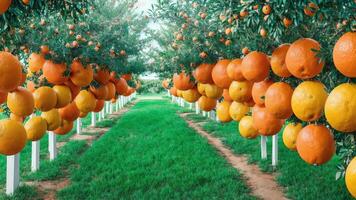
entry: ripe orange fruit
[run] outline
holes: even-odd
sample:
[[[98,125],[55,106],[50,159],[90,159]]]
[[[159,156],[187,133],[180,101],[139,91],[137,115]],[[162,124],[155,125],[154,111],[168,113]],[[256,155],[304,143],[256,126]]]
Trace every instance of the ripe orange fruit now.
[[[52,131],[58,128],[61,124],[62,119],[61,118],[59,113],[57,109],[53,109],[51,110],[46,112],[42,112],[41,117],[46,120],[47,124],[47,129],[48,131]]]
[[[316,125],[312,124],[305,127],[299,132],[296,143],[297,150],[300,157],[306,162],[313,165],[320,165],[325,163],[331,159],[335,152],[335,143],[334,138],[332,134],[329,129],[322,125]]]
[[[263,53],[255,51],[253,51],[243,58],[242,62],[241,71],[244,77],[248,80],[254,82],[258,82],[262,81],[267,78],[269,74],[270,64],[268,57]]]
[[[356,157],[354,157],[349,164],[346,170],[345,177],[346,187],[347,185],[348,190],[352,196],[356,198]]]
[[[264,5],[262,9],[262,11],[265,15],[269,15],[270,14],[272,9],[271,9],[270,5],[266,4],[268,5]]]
[[[41,54],[33,53],[29,56],[28,61],[28,66],[30,71],[33,72],[39,72],[42,68],[45,62],[46,61],[44,56]]]
[[[209,83],[209,84],[213,83],[212,76],[212,70],[214,66],[215,65],[204,63],[203,63],[196,68],[193,73],[194,76],[197,81],[205,84]]]
[[[333,89],[327,98],[325,105],[325,116],[329,124],[335,129],[342,132],[352,133],[352,132],[356,131],[356,85],[349,83],[345,83],[340,85]]]
[[[177,90],[175,87],[171,87],[169,91],[171,95],[176,96],[174,97],[178,97]]]
[[[70,80],[69,80],[65,82],[65,85],[68,86],[71,92],[72,98],[73,99],[78,95],[81,89],[82,88],[76,85]]]
[[[265,102],[265,94],[267,90],[273,83],[273,81],[269,80],[265,80],[263,81],[254,83],[252,89],[252,97],[255,103],[260,106],[264,106]]]
[[[276,118],[267,111],[265,107],[254,106],[253,109],[252,113],[254,128],[261,134],[259,135],[267,136],[271,136],[277,134],[281,129],[285,121],[280,119]]]
[[[77,107],[75,103],[76,102],[71,102],[71,103],[62,108],[61,108],[58,110],[60,115],[63,120],[70,121],[75,121],[79,116],[80,112]]]
[[[234,101],[231,104],[229,109],[229,113],[232,119],[236,121],[240,121],[248,112],[249,111],[249,107],[246,105],[245,104]]]
[[[22,80],[22,66],[18,59],[10,53],[2,51],[0,53],[0,92],[8,92],[16,89],[20,84]],[[0,7],[0,12],[1,10],[1,5]]]
[[[257,129],[254,128],[253,123],[253,118],[250,116],[244,116],[240,121],[238,125],[239,132],[241,136],[248,139],[252,139],[256,138],[259,134],[257,130]]]
[[[10,115],[10,119],[13,120],[17,121],[22,123],[24,121],[24,117],[15,115],[16,114],[12,113]]]
[[[291,101],[292,109],[294,113],[299,119],[304,121],[308,121],[308,122],[317,120],[321,117],[326,100],[328,96],[327,91],[326,93],[325,87],[322,83],[314,81],[305,81],[298,85],[295,89],[293,93]]]
[[[285,63],[289,72],[294,76],[301,79],[308,79],[314,77],[322,71],[324,64],[317,56],[317,53],[312,50],[320,50],[320,44],[316,41],[312,39],[308,38],[301,38],[292,43],[287,52],[285,59]]]
[[[228,122],[232,121],[232,119],[229,112],[230,107],[231,103],[232,102],[224,101],[220,103],[217,106],[216,113],[218,118],[220,122]]]
[[[34,116],[27,121],[24,127],[26,131],[27,135],[27,139],[31,141],[36,141],[41,139],[45,134],[47,130],[47,124],[46,120],[39,116]]]
[[[41,53],[45,55],[50,53],[50,50],[48,46],[47,45],[43,45],[40,47]]]
[[[25,88],[21,87],[18,87],[17,89],[12,92],[8,93],[7,100],[7,105],[11,112],[18,116],[19,116],[23,117],[28,116],[33,113],[34,109],[34,99],[32,93]]]
[[[18,153],[25,147],[27,139],[26,135],[26,131],[22,124],[19,122],[14,120],[6,119],[2,119],[4,120],[0,120],[0,137],[1,135],[0,144],[0,154],[7,155],[13,155]]]
[[[64,83],[67,81],[67,77],[65,77],[66,65],[62,63],[58,64],[50,60],[46,60],[42,68],[44,77],[45,77],[48,82],[54,84],[59,85]]]
[[[26,88],[27,86],[27,88],[30,92],[34,92],[36,90],[37,86],[33,81],[28,81],[27,84]]]
[[[311,2],[308,4],[309,5],[304,7],[304,11],[305,15],[310,16],[314,16],[317,10],[318,10],[318,6],[314,3]]]
[[[178,90],[177,88],[177,97],[182,97],[182,90]],[[124,95],[125,95],[125,94],[124,93]]]
[[[339,38],[334,47],[333,52],[333,60],[336,67],[343,75],[348,77],[355,78],[356,76],[356,32],[347,32]]]
[[[108,101],[110,100],[114,98],[115,98],[116,93],[116,89],[115,86],[112,82],[108,82],[106,85],[107,89],[108,89],[108,93],[106,99],[104,99]]]
[[[27,78],[27,74],[26,73],[22,73],[22,76],[21,81],[19,85],[19,86],[23,86],[25,83]]]
[[[62,122],[60,126],[55,130],[53,132],[58,135],[64,135],[70,132],[73,128],[73,121],[62,120]]]
[[[249,12],[248,14],[248,11],[244,10],[241,10],[240,13],[239,13],[241,18],[243,18],[247,16],[248,16]]]
[[[247,102],[243,102],[243,104],[249,107],[252,107],[256,105],[256,104],[252,98],[248,101]]]
[[[34,102],[35,108],[41,111],[45,112],[50,110],[54,108],[57,104],[57,95],[55,91],[51,88],[47,86],[43,86],[35,90],[34,94],[33,92]]]
[[[287,28],[293,23],[292,20],[286,17],[283,18],[283,23],[286,28]]]
[[[264,39],[267,35],[267,30],[263,28],[261,28],[260,30],[260,34]]]
[[[184,72],[182,72],[178,75],[179,74],[174,74],[173,79],[173,83],[175,87],[179,90],[187,90],[193,88],[194,85],[193,84],[190,79],[190,76]]]
[[[212,78],[216,86],[217,85],[219,87],[223,89],[225,89],[229,88],[230,83],[231,85],[232,80],[227,74],[227,66],[229,65],[230,61],[231,60],[224,59],[219,61],[218,62],[214,67],[212,71]]]
[[[278,119],[286,119],[292,116],[293,113],[291,105],[291,100],[293,93],[293,89],[289,84],[282,82],[277,82],[273,84],[267,89],[267,90],[265,94],[265,106],[268,112]]]
[[[122,95],[127,92],[128,88],[128,85],[126,80],[122,78],[120,78],[115,84],[116,90],[119,95]]]
[[[12,0],[2,0],[0,3],[0,14],[2,14],[6,12],[10,6],[12,2]]]
[[[111,71],[110,73],[110,77],[109,80],[115,83],[115,82],[117,79],[116,80],[117,75],[115,71]]]
[[[162,87],[166,89],[169,89],[169,81],[166,79],[165,78],[162,82]]]
[[[247,80],[243,77],[241,70],[242,59],[235,59],[231,61],[227,67],[227,74],[230,79],[237,81],[243,81]]]
[[[246,55],[250,52],[248,47],[244,47],[242,50],[242,52],[245,56]]]
[[[197,86],[198,92],[202,95],[206,95],[205,92],[205,88],[206,84],[203,84],[198,82]]]
[[[6,102],[7,97],[8,93],[4,92],[6,93],[2,92],[0,92],[0,104],[4,104],[2,103]]]
[[[126,73],[128,74],[123,74],[121,77],[127,81],[132,80],[132,74],[130,73]]]
[[[185,100],[188,102],[193,103],[199,100],[200,96],[201,96],[197,89],[198,88],[194,88],[184,91],[182,91],[182,96],[184,99]]]
[[[293,123],[289,123],[284,129],[283,134],[283,142],[286,147],[290,150],[295,151],[296,149],[296,141],[299,133],[302,128],[303,128],[301,123],[296,123],[298,124]]]
[[[73,61],[72,65],[71,66],[71,73],[70,78],[72,82],[76,85],[80,87],[85,87],[89,85],[92,82],[93,78],[93,70],[91,66],[89,65],[88,65],[85,67],[82,65],[80,61]]]
[[[232,33],[232,29],[230,28],[226,28],[225,30],[225,34],[228,35],[230,35]]]
[[[99,69],[94,75],[94,79],[100,84],[104,85],[108,83],[110,78],[110,74],[109,70],[103,69]]]
[[[104,108],[105,102],[104,100],[97,100],[96,102],[96,106],[94,110],[92,111],[98,113],[99,112]]]
[[[75,99],[74,102],[75,100],[76,105],[80,112],[87,113],[88,113],[94,110],[96,106],[96,99],[94,95],[90,92],[86,90],[82,90]]]
[[[252,97],[252,86],[253,86],[252,82],[246,81],[238,82],[240,81],[233,81],[230,86],[229,89],[229,94],[231,98],[235,101],[240,102],[245,102],[251,99]]]
[[[89,114],[85,112],[80,112],[79,118],[80,116],[80,118],[84,118]]]
[[[222,89],[217,86],[213,84],[205,84],[204,87],[205,96],[207,96],[209,98],[217,99],[221,97],[223,93],[223,89]]]
[[[29,5],[30,4],[30,0],[22,0],[22,1],[25,5]]]
[[[98,87],[90,86],[90,90],[94,95],[97,99],[101,99],[105,100],[107,97],[108,96],[108,92],[109,92],[107,87],[105,85],[101,85]]]
[[[283,44],[281,45],[273,51],[271,58],[271,62],[270,60],[272,70],[277,76],[285,78],[286,77],[290,77],[292,74],[289,72],[285,63],[285,60],[287,52],[290,46],[290,44]]]
[[[210,111],[212,110],[216,107],[217,101],[216,99],[209,98],[205,96],[201,96],[198,101],[199,108],[204,111]]]
[[[72,100],[71,90],[67,86],[63,85],[55,85],[53,88],[53,89],[57,96],[57,103],[55,107],[58,108],[62,108],[69,104]]]
[[[224,101],[228,101],[232,102],[234,100],[230,97],[229,92],[229,90],[228,89],[224,89],[223,91],[223,95]]]

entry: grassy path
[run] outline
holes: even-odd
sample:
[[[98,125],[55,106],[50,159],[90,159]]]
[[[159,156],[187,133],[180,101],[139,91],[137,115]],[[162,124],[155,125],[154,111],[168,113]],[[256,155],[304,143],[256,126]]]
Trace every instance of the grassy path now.
[[[317,199],[338,200],[349,200],[353,199],[348,192],[343,179],[336,181],[335,178],[336,166],[339,161],[337,156],[327,163],[320,166],[312,166],[307,164],[298,156],[297,152],[290,151],[283,145],[281,134],[279,140],[279,162],[277,170],[277,180],[280,185],[285,187],[286,189],[285,193],[288,198],[298,200],[313,200]],[[237,131],[237,123],[234,122],[225,124],[220,123],[193,113],[188,115],[188,118],[196,122],[200,122],[204,130],[208,132],[212,135],[222,140],[226,146],[233,150],[234,154],[242,154],[247,156],[250,163],[256,163],[264,171],[269,172],[273,172],[271,165],[271,138],[268,142],[268,160],[260,160],[260,148],[259,139],[249,140],[242,138]],[[181,111],[186,111],[188,110],[180,108]]]
[[[284,188],[280,187],[276,182],[274,176],[270,174],[262,172],[257,165],[253,164],[249,164],[246,156],[234,154],[231,149],[227,148],[221,141],[219,138],[214,137],[193,121],[188,119],[187,118],[188,113],[183,113],[179,115],[185,120],[186,120],[190,127],[192,128],[199,134],[208,140],[210,144],[216,148],[220,153],[234,168],[243,173],[245,181],[251,189],[253,195],[265,200],[287,200],[283,192]]]
[[[169,199],[253,199],[240,174],[234,169],[203,139],[191,129],[187,125],[179,116],[175,114],[178,108],[165,100],[146,100],[140,102],[121,118],[116,125],[91,147],[79,160],[79,167],[71,172],[71,185],[57,194],[58,199]]]

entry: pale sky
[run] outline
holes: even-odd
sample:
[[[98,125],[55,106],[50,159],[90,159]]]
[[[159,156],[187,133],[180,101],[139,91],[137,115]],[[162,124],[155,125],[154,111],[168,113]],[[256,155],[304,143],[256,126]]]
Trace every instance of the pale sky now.
[[[137,7],[139,12],[145,12],[152,7],[152,3],[153,4],[157,1],[155,0],[138,0]],[[143,80],[150,80],[159,79],[157,74],[153,73],[147,73],[140,75],[140,77],[139,78]],[[159,25],[152,22],[150,22],[149,27],[153,29],[156,29],[160,26]],[[152,42],[150,48],[149,48],[145,51],[149,51],[150,49],[151,48],[157,45],[157,44],[154,43],[156,42]]]
[[[156,0],[138,0],[137,6],[138,4],[138,10],[141,11],[146,11],[150,8],[152,7],[150,6],[156,2]]]

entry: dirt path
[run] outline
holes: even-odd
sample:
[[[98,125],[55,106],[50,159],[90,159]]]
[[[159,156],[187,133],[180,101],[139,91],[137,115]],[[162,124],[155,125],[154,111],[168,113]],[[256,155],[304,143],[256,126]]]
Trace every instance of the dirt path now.
[[[210,144],[214,146],[226,159],[233,167],[243,174],[249,187],[251,188],[253,195],[262,199],[269,200],[286,200],[288,199],[284,196],[283,189],[276,183],[275,178],[272,174],[263,173],[257,165],[249,164],[246,157],[239,155],[235,155],[231,150],[224,146],[220,139],[214,137],[207,132],[202,129],[202,127],[187,118],[186,115],[190,113],[184,113],[179,115],[188,123],[188,125],[192,128],[198,133],[202,136],[206,138]]]
[[[33,186],[37,188],[38,194],[38,199],[49,200],[56,200],[56,192],[66,187],[70,184],[69,178],[67,173],[66,176],[58,180],[40,181],[33,181],[25,182],[26,185]],[[71,137],[70,137],[68,141],[79,140],[84,140],[90,147],[94,141],[98,139],[111,128],[102,128],[89,126],[82,130],[82,135],[75,134]],[[108,119],[117,118],[127,112],[133,106],[139,101],[135,100],[117,112],[113,113],[108,116]],[[57,148],[63,147],[67,142],[57,143]],[[97,135],[91,135],[91,134],[100,133]]]

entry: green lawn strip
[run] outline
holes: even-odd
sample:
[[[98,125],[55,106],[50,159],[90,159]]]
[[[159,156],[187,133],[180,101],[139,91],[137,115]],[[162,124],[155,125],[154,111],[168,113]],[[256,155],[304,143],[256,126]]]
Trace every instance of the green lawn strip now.
[[[52,161],[46,160],[41,163],[41,168],[38,172],[28,174],[25,178],[27,180],[35,180],[39,181],[46,180],[54,180],[65,176],[65,172],[69,169],[75,165],[81,155],[88,147],[86,141],[69,141],[68,143],[61,148],[59,153],[56,159]]]
[[[348,193],[343,179],[336,181],[335,179],[336,167],[339,161],[337,156],[327,163],[320,166],[312,166],[306,163],[299,157],[297,152],[290,151],[284,146],[281,133],[279,133],[279,161],[277,169],[277,180],[280,185],[285,187],[287,196],[292,199],[311,200],[320,199],[337,200],[344,199],[342,200],[353,199]],[[248,156],[249,162],[258,164],[262,171],[272,172],[271,162],[272,140],[271,136],[268,139],[268,160],[261,160],[260,153],[260,137],[253,140],[243,139],[238,132],[237,123],[233,122],[225,124],[219,123],[213,120],[206,118],[206,122],[203,126],[203,129],[222,140],[224,144],[233,150],[237,154],[242,154]],[[194,113],[188,115],[188,117],[194,121],[201,121],[199,116]]]
[[[201,116],[203,115],[198,115],[191,113],[190,112],[187,116],[187,117],[195,122],[206,122],[207,117]]]
[[[119,120],[117,124],[90,148],[79,160],[79,168],[73,170],[71,174],[71,185],[56,194],[59,199],[80,199],[84,197],[88,199],[204,199],[253,199],[240,174],[225,161],[208,142],[187,126],[186,122],[176,115],[177,108],[164,100],[148,100],[139,102]]]
[[[20,175],[21,181],[26,179],[32,172],[31,171],[31,157],[32,145],[30,141],[28,141],[24,149],[21,151],[20,156]],[[40,172],[42,168],[42,164],[47,161],[48,161],[48,135],[46,134],[40,141]],[[6,156],[0,155],[0,184],[2,189],[4,189],[6,180]],[[66,135],[62,136],[61,135],[57,135],[57,142],[67,142],[72,135],[76,132],[74,128],[71,132]],[[82,119],[84,126],[86,126],[90,124],[90,116],[85,117],[87,118]]]
[[[33,200],[37,199],[38,193],[35,187],[34,186],[30,186],[24,185],[18,188],[12,196],[8,196],[4,194],[6,193],[0,193],[0,199],[3,200],[28,200],[33,199]]]
[[[97,121],[96,127],[101,128],[105,128],[112,127],[115,122],[115,119],[105,119],[105,120],[98,122]],[[117,117],[116,119],[118,119]]]
[[[109,128],[113,126],[116,122],[116,121],[120,119],[121,117],[120,115],[118,116],[113,115],[111,118],[107,118],[102,121],[96,123],[96,127],[99,128]],[[127,104],[123,107],[130,107],[131,105],[131,103]],[[134,100],[135,99],[131,100],[134,101]]]

